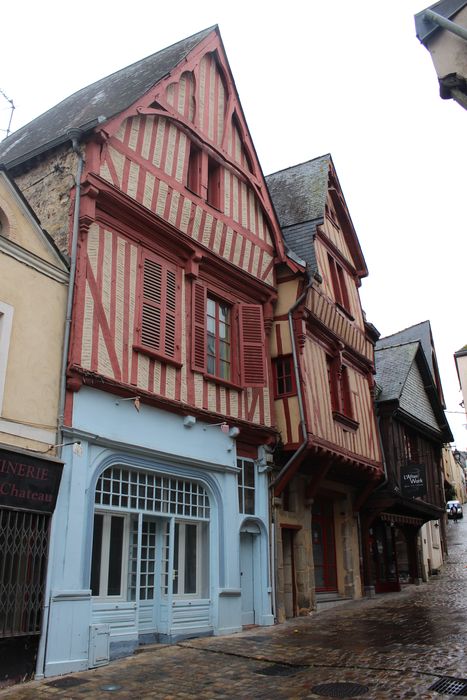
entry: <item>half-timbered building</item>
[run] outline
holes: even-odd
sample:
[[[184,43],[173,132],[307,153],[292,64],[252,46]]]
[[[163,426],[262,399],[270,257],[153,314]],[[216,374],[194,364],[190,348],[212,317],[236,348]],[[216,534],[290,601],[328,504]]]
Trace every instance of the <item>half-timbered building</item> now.
[[[267,176],[267,182],[294,268],[281,265],[278,271],[278,296],[271,339],[275,410],[282,441],[274,456],[279,467],[274,480],[274,526],[277,566],[277,616],[281,619],[309,612],[321,604],[359,597],[362,592],[359,552],[358,514],[361,504],[382,479],[383,471],[373,403],[374,343],[378,332],[366,321],[361,307],[358,290],[367,269],[330,154]]]
[[[62,429],[66,442],[81,444],[80,450],[65,449],[64,488],[57,507],[53,559],[48,598],[47,646],[38,663],[38,674],[50,675],[95,666],[133,649],[138,642],[232,632],[249,623],[273,624],[268,537],[268,445],[275,441],[274,403],[264,341],[273,321],[276,262],[284,259],[281,237],[217,27],[196,34],[79,91],[4,141],[0,156],[48,224],[58,244],[71,255],[74,290],[73,320],[67,372],[67,397]]]
[[[416,583],[430,575],[433,569],[437,569],[446,552],[445,507],[442,455],[443,444],[453,440],[443,409],[444,401],[430,324],[426,321],[389,336],[378,340],[376,347],[377,410],[386,467],[386,480],[367,500],[361,516],[365,584],[375,592],[398,591],[403,583]]]

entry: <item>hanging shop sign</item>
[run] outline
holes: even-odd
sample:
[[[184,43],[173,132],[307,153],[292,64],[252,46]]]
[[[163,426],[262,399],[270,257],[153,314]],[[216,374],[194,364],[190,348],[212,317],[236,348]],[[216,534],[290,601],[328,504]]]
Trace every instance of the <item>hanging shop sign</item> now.
[[[27,454],[6,450],[0,450],[0,506],[48,513],[52,513],[56,503],[63,465],[59,462],[37,458]]]
[[[423,496],[427,493],[426,476],[426,469],[425,465],[417,464],[410,464],[401,466],[400,474],[401,482],[401,491],[403,496],[415,498]]]

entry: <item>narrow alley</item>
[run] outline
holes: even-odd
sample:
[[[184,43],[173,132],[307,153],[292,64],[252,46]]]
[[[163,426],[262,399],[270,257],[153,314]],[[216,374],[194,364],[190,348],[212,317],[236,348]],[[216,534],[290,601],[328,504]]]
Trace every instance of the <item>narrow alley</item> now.
[[[467,694],[467,662],[465,653],[467,636],[467,518],[456,523],[448,523],[449,558],[441,574],[420,586],[408,586],[400,593],[381,595],[371,600],[363,600],[268,628],[254,628],[237,635],[193,639],[172,646],[156,645],[141,648],[139,653],[96,670],[15,686],[1,691],[0,697],[25,700],[48,698],[139,699],[226,698],[276,698],[363,697],[369,700],[413,698],[446,698]]]

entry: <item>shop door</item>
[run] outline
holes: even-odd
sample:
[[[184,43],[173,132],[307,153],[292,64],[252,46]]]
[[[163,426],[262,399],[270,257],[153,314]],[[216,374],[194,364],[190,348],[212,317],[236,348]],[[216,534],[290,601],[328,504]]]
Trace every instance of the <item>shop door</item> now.
[[[313,505],[312,520],[312,535],[314,564],[315,588],[317,592],[337,592],[337,576],[333,506],[333,501],[323,499],[321,500],[316,500]]]
[[[242,614],[242,625],[255,624],[254,585],[254,539],[255,535],[247,532],[240,532],[240,570],[241,592]]]
[[[400,590],[394,532],[394,528],[391,528],[389,523],[381,521],[375,523],[371,537],[372,553],[375,576],[375,592],[391,592]]]
[[[44,593],[49,529],[49,515],[1,509],[0,517],[0,638],[39,634]]]
[[[287,528],[282,528],[283,571],[284,573],[284,600],[285,614],[286,618],[291,618],[297,616],[296,587],[295,571],[294,542],[295,530]]]

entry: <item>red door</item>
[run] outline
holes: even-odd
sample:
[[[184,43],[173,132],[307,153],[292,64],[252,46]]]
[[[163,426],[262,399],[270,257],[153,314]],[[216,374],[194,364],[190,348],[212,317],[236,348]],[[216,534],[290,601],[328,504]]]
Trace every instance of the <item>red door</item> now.
[[[312,515],[312,534],[314,565],[315,589],[318,592],[333,592],[337,591],[337,582],[336,559],[334,526],[333,502],[330,500],[322,499],[314,501]]]

